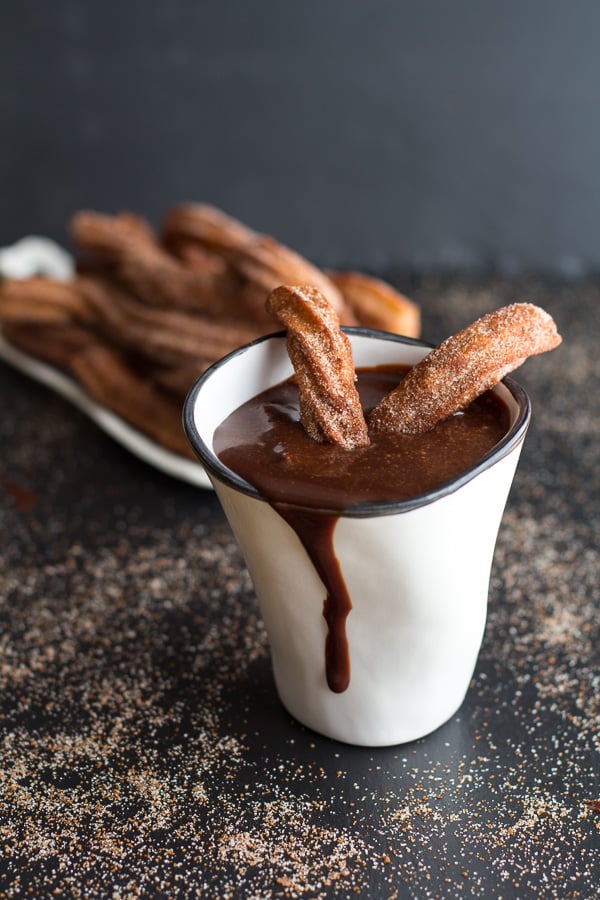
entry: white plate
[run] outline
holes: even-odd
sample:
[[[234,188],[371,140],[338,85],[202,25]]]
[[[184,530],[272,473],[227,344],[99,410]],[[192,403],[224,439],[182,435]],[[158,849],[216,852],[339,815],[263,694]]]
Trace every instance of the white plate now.
[[[19,350],[8,343],[0,334],[0,359],[64,397],[96,423],[100,428],[128,450],[149,464],[170,475],[202,488],[211,489],[211,484],[202,466],[165,449],[137,430],[109,410],[92,400],[76,381],[53,367]],[[36,237],[24,239],[11,247],[0,250],[0,273],[10,277],[25,278],[35,274],[44,274],[61,279],[68,280],[70,273],[69,263],[70,257],[64,250],[46,239]]]
[[[93,401],[74,380],[51,366],[36,359],[11,346],[0,334],[0,358],[25,374],[48,387],[68,400],[90,418],[104,431],[119,443],[147,463],[168,474],[208,490],[212,487],[204,469],[200,464],[183,458],[163,448],[110,411]]]

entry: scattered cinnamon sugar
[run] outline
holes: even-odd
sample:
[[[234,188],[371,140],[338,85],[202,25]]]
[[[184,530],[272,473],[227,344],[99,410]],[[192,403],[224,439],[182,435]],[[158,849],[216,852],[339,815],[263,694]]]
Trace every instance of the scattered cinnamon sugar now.
[[[413,744],[380,750],[353,749],[321,738],[296,725],[281,708],[274,692],[265,633],[247,574],[215,498],[154,472],[122,450],[65,403],[1,366],[0,381],[19,407],[19,420],[0,418],[0,437],[7,473],[39,497],[26,517],[0,494],[0,889],[2,897],[141,897],[274,898],[535,897],[544,900],[587,900],[596,889],[600,857],[597,801],[600,705],[597,530],[599,499],[597,476],[600,364],[589,322],[600,306],[600,288],[577,286],[578,315],[566,322],[564,362],[541,358],[522,378],[534,402],[534,419],[498,540],[485,641],[470,692],[460,712],[434,735]],[[433,340],[516,291],[512,283],[468,284],[431,279],[412,286],[428,316],[425,334]],[[553,287],[553,309],[575,302],[567,287]],[[539,298],[548,301],[548,285],[538,285]]]

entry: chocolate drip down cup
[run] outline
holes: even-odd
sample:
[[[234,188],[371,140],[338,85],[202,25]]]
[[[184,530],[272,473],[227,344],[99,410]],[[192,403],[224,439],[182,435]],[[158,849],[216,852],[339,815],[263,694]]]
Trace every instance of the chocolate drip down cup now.
[[[334,519],[333,551],[349,600],[342,624],[350,675],[340,689],[328,679],[327,648],[333,638],[326,603],[328,591],[292,515],[284,518],[260,492],[221,462],[212,445],[215,431],[226,417],[245,402],[293,374],[283,333],[263,338],[228,355],[205,372],[189,392],[184,409],[184,425],[190,443],[206,469],[239,544],[250,573],[268,633],[275,682],[282,703],[298,721],[324,735],[348,743],[366,746],[392,745],[421,738],[446,722],[461,706],[473,675],[485,627],[490,572],[498,529],[531,416],[527,393],[510,377],[492,389],[507,405],[510,420],[506,434],[483,458],[457,476],[435,488],[405,500],[356,504],[345,509],[308,510],[308,518]],[[387,333],[361,328],[347,328],[356,367],[415,364],[431,349],[429,345]]]

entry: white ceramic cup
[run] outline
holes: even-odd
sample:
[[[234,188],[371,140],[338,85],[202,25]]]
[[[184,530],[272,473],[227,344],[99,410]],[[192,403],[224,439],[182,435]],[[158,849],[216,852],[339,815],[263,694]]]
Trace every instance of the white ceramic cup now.
[[[350,685],[341,694],[331,691],[326,681],[324,648],[327,631],[323,608],[326,591],[296,533],[254,488],[221,464],[213,450],[214,429],[241,404],[292,374],[283,333],[259,340],[236,351],[212,366],[194,385],[184,405],[184,424],[189,440],[206,469],[242,551],[254,585],[268,633],[275,681],[282,703],[297,720],[325,736],[356,745],[379,746],[409,742],[430,733],[450,718],[462,704],[473,674],[485,627],[490,572],[498,529],[530,418],[530,404],[523,388],[508,378],[495,388],[510,408],[511,424],[508,433],[484,459],[458,477],[429,492],[405,501],[353,506],[341,515],[334,530],[334,547],[353,605],[346,624],[351,670]],[[410,339],[362,328],[347,328],[356,367],[416,363],[431,347]]]

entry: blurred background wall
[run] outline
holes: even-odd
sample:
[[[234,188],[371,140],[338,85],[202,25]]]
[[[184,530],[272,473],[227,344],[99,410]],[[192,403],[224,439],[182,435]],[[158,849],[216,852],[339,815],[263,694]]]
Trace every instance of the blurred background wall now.
[[[321,264],[409,268],[532,270],[575,275],[600,267],[600,7],[594,0],[452,0],[308,0],[294,3],[283,0],[143,0],[52,0],[0,2],[0,245],[35,231],[65,241],[69,215],[82,205],[108,211],[133,208],[156,222],[167,207],[184,199],[215,203],[261,230],[272,233]]]

